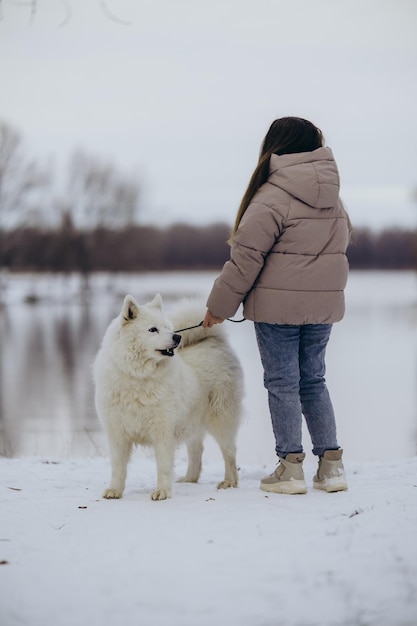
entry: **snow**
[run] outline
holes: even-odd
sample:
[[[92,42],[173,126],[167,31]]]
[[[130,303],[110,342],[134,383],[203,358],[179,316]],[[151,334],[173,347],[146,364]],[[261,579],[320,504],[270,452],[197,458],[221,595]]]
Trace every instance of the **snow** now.
[[[223,471],[220,463],[206,463],[200,484],[175,484],[172,499],[155,503],[149,498],[155,478],[154,460],[137,453],[130,465],[125,497],[117,502],[100,499],[108,477],[109,463],[103,458],[52,461],[35,458],[0,459],[2,511],[0,541],[0,575],[0,622],[2,626],[27,625],[82,626],[86,625],[209,626],[215,624],[233,626],[352,626],[356,625],[415,626],[417,618],[417,458],[385,463],[346,464],[350,490],[332,495],[310,488],[306,496],[267,494],[259,489],[259,481],[265,472],[265,467],[241,465],[239,489],[217,491],[215,486]],[[314,465],[305,467],[307,481],[311,483]],[[185,471],[184,460],[177,461],[177,475]]]
[[[102,433],[84,416],[92,352],[125,293],[130,292],[144,301],[159,290],[168,302],[181,293],[206,293],[214,274],[174,274],[141,276],[95,277],[89,317],[83,315],[77,299],[78,281],[34,278],[29,284],[42,301],[33,308],[21,303],[28,291],[28,277],[17,277],[5,287],[4,330],[1,341],[2,393],[5,431],[18,429],[15,458],[0,458],[0,626],[137,626],[401,626],[417,626],[417,492],[415,351],[417,346],[415,279],[414,273],[352,273],[348,285],[348,312],[342,324],[335,325],[328,352],[328,381],[335,407],[349,490],[331,495],[311,488],[316,465],[305,430],[307,495],[294,496],[267,494],[259,489],[260,478],[274,469],[273,439],[254,335],[250,323],[228,325],[231,341],[238,351],[245,373],[245,414],[238,441],[239,489],[216,491],[224,467],[215,444],[208,439],[200,484],[174,484],[172,499],[158,503],[149,499],[157,478],[153,455],[138,448],[131,459],[124,499],[112,502],[100,498],[111,474]],[[75,338],[83,323],[84,330],[74,356],[74,387],[57,377],[62,365],[54,353],[56,325],[65,321]],[[185,473],[185,450],[179,449],[176,460],[176,476]],[[43,345],[45,363],[33,353],[33,346]],[[28,373],[37,366],[37,375],[29,385]],[[34,332],[44,342],[29,344]],[[22,397],[22,381],[27,381],[27,397]],[[44,394],[53,398],[52,404],[43,403]],[[42,362],[48,377],[40,373]],[[79,353],[81,342],[87,351]]]

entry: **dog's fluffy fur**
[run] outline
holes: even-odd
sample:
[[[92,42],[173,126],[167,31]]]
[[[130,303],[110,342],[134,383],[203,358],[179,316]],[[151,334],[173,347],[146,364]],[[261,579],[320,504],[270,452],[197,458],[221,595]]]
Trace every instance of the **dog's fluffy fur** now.
[[[180,329],[198,324],[202,318],[203,306],[184,301],[168,318],[164,312],[159,293],[153,301],[140,307],[131,295],[125,297],[120,315],[112,321],[106,332],[93,367],[96,409],[107,431],[112,465],[111,484],[102,496],[106,498],[119,498],[123,495],[129,458],[133,444],[154,447],[157,466],[157,485],[151,496],[153,500],[162,500],[171,496],[175,448],[182,442],[186,442],[188,450],[188,467],[183,482],[197,482],[200,476],[204,434],[209,432],[220,446],[225,461],[225,476],[218,488],[236,487],[238,482],[236,463],[236,438],[241,414],[242,372],[237,358],[229,346],[222,328],[217,325],[208,330],[201,327],[176,334],[173,329]]]

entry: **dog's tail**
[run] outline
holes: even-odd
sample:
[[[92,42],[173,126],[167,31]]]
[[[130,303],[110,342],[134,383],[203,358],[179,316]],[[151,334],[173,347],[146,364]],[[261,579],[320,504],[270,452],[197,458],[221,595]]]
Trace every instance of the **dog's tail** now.
[[[197,300],[183,299],[169,312],[169,317],[175,331],[181,330],[180,334],[182,339],[179,348],[184,348],[190,345],[195,344],[209,337],[217,337],[221,338],[225,336],[224,329],[218,324],[210,328],[203,328],[200,324],[204,317],[206,310],[203,302]]]

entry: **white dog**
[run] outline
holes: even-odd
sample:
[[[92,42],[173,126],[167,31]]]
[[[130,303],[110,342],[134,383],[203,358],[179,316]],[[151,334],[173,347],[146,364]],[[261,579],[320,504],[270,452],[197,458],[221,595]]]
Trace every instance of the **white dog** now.
[[[204,434],[209,432],[220,446],[225,461],[225,476],[218,488],[236,487],[238,482],[236,463],[236,438],[240,420],[242,391],[242,371],[238,361],[227,342],[222,329],[218,325],[209,329],[200,327],[177,334],[174,330],[198,324],[202,318],[202,306],[184,302],[168,321],[163,309],[161,296],[157,295],[152,302],[140,307],[133,297],[129,295],[125,297],[120,315],[112,321],[106,332],[93,367],[96,409],[107,431],[112,465],[112,476],[110,486],[103,494],[103,498],[121,498],[124,490],[128,463],[133,444],[154,447],[157,466],[157,485],[151,496],[153,500],[162,500],[171,496],[175,448],[182,442],[186,442],[188,450],[188,467],[183,482],[197,482],[200,476]]]

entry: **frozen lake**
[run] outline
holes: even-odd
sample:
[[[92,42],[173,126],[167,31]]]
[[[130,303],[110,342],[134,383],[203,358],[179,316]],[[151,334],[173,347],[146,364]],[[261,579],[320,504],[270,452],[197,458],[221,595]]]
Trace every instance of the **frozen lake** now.
[[[79,276],[62,277],[27,275],[3,278],[2,305],[0,309],[0,456],[41,456],[49,459],[77,456],[106,455],[106,442],[94,411],[91,366],[108,322],[119,312],[124,294],[131,293],[141,302],[147,301],[160,291],[167,305],[183,295],[201,296],[203,304],[216,274],[204,272],[125,275],[94,275],[91,280],[91,291],[87,297],[82,297]],[[347,313],[345,319],[334,327],[327,358],[327,379],[336,412],[340,444],[345,448],[345,458],[357,461],[407,458],[417,454],[417,304],[416,275],[411,272],[351,272],[347,292]],[[238,459],[240,463],[275,464],[274,445],[262,375],[252,323],[233,324],[226,322],[231,341],[242,362],[245,374],[244,418],[239,438]],[[219,458],[219,453],[212,442],[207,441],[206,458]],[[310,454],[311,443],[305,430],[304,443],[306,453]]]

